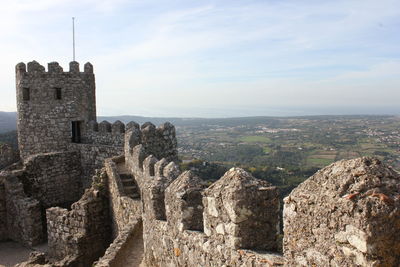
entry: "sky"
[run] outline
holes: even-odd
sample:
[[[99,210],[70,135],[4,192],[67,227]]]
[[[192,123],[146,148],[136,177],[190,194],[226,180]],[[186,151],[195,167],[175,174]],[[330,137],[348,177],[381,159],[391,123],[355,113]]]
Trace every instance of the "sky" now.
[[[15,65],[19,62],[37,61],[47,67],[47,63],[57,60],[66,71],[72,58],[72,17],[75,17],[76,37],[76,59],[82,66],[88,61],[93,64],[96,77],[97,115],[123,115],[197,117],[266,116],[337,114],[400,114],[400,0],[230,0],[213,1],[203,0],[82,0],[78,1],[62,0],[0,0],[0,111],[15,111]]]

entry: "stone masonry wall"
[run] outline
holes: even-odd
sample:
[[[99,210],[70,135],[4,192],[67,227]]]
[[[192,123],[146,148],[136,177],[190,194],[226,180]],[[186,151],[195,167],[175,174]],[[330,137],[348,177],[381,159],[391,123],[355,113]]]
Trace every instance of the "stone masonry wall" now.
[[[38,63],[34,61],[28,63],[27,69],[25,63],[19,63],[16,68],[17,108],[18,112],[17,125],[19,148],[22,159],[34,154],[61,151],[66,151],[68,144],[71,143],[72,131],[72,121],[79,121],[81,125],[81,131],[84,131],[84,127],[87,122],[96,119],[95,87],[95,83],[92,64],[86,63],[84,67],[84,72],[79,72],[79,64],[76,62],[71,62],[69,71],[65,72],[56,62],[48,63],[48,72],[45,72],[45,68]]]
[[[208,188],[213,196],[201,198],[194,202],[188,197],[196,192],[203,192],[202,183],[195,182],[198,178],[193,178],[193,174],[184,173],[175,179],[171,179],[171,184],[167,187],[160,182],[147,184],[142,191],[144,202],[144,211],[143,215],[144,229],[145,258],[147,266],[279,266],[283,265],[283,258],[274,252],[277,245],[277,232],[279,221],[279,197],[276,189],[244,174],[241,169],[233,169],[220,180],[223,185],[229,179],[239,180],[244,179],[251,183],[255,183],[257,189],[267,201],[263,202],[254,201],[257,197],[244,194],[240,197],[234,193],[230,196],[234,199],[225,199],[221,196],[226,192],[242,192],[234,184],[221,188]],[[165,188],[165,203],[166,220],[156,218],[157,214],[157,205],[163,205],[161,201],[153,201],[155,193],[159,193],[161,188]],[[161,180],[163,177],[147,177],[151,180]],[[260,248],[265,251],[271,251],[260,253]],[[239,202],[235,203],[235,194]],[[264,203],[258,206],[253,203]],[[172,177],[165,177],[166,181]],[[264,218],[269,218],[266,222]],[[258,234],[262,234],[258,239]]]
[[[44,230],[42,220],[42,211],[40,202],[27,196],[24,192],[23,185],[20,181],[20,177],[23,175],[23,171],[13,171],[12,173],[0,172],[0,180],[4,180],[4,188],[6,208],[7,214],[6,213],[7,227],[7,237],[24,245],[30,247],[39,244],[44,241]]]
[[[143,237],[142,220],[138,219],[131,222],[120,232],[118,236],[105,252],[104,256],[97,261],[93,266],[100,267],[116,267],[137,266],[141,263],[143,255],[142,256]]]
[[[111,236],[110,221],[108,206],[108,200],[106,194],[106,174],[103,169],[97,176],[93,183],[93,186],[85,192],[81,199],[73,204],[70,211],[56,207],[47,209],[46,214],[47,220],[48,242],[48,256],[54,261],[60,261],[68,259],[74,259],[67,261],[75,263],[70,266],[89,266],[103,254],[110,243]]]
[[[94,266],[127,266],[128,258],[137,251],[137,244],[143,241],[137,235],[143,231],[144,258],[146,266],[250,266],[254,267],[269,266],[400,266],[400,237],[398,233],[400,226],[400,174],[374,158],[362,158],[337,162],[321,170],[300,185],[285,199],[283,255],[277,252],[279,229],[279,196],[277,188],[264,181],[255,178],[242,169],[233,168],[217,181],[209,186],[190,171],[181,173],[175,162],[177,158],[175,133],[172,125],[167,124],[157,129],[151,124],[140,126],[131,122],[125,133],[124,155],[105,160],[104,168],[91,188],[80,201],[74,204],[71,211],[58,208],[47,209],[50,256],[71,263],[90,264],[105,251],[106,244],[104,240],[114,238],[113,243]],[[132,175],[139,190],[140,199],[130,199],[125,193],[121,174]],[[109,207],[110,211],[105,214],[101,212]],[[109,199],[98,197],[108,195]],[[111,224],[100,225],[105,221]],[[139,227],[141,220],[144,228]]]
[[[7,227],[7,216],[6,203],[6,199],[4,183],[3,179],[0,178],[0,241],[3,241],[7,239],[8,238]]]
[[[40,243],[45,240],[45,223],[44,208],[58,205],[67,206],[79,199],[81,190],[80,187],[80,181],[81,169],[79,161],[79,156],[77,152],[51,153],[41,154],[27,158],[25,164],[19,169],[2,171],[0,175],[3,186],[0,187],[0,212],[5,213],[0,220],[0,225],[4,225],[5,219],[7,223],[7,237],[28,246],[32,246]]]
[[[125,155],[129,155],[132,154],[132,150],[138,145],[141,145],[142,153],[145,155],[152,155],[160,159],[164,158],[168,161],[178,161],[177,145],[176,132],[174,126],[168,122],[163,124],[156,128],[152,123],[148,122],[141,126],[135,122],[131,122],[126,125],[126,131],[124,143],[125,145]]]
[[[284,216],[284,256],[276,253],[279,230],[279,199],[277,190],[266,182],[255,179],[241,169],[233,169],[205,190],[204,182],[190,172],[180,173],[176,165],[165,159],[159,160],[153,155],[149,155],[142,144],[131,142],[135,134],[133,129],[127,131],[125,142],[125,156],[126,164],[139,185],[143,204],[143,234],[146,266],[342,266],[398,266],[400,262],[400,241],[398,233],[400,226],[400,174],[374,158],[363,158],[337,162],[321,170],[298,187],[285,199]]]
[[[123,229],[132,222],[138,220],[138,218],[141,218],[142,212],[142,208],[141,199],[133,199],[127,195],[124,191],[123,185],[121,180],[116,166],[116,162],[119,163],[119,162],[124,163],[124,158],[119,157],[119,158],[110,159],[106,160],[105,167],[107,173],[108,179],[107,178],[109,196],[110,204],[110,209],[112,221],[113,238],[116,238]]]
[[[82,142],[84,143],[93,144],[113,146],[122,147],[124,146],[124,140],[125,126],[122,122],[117,120],[112,124],[106,121],[103,121],[99,123],[95,121],[91,121],[87,123],[85,132],[83,134]]]
[[[6,144],[0,144],[0,169],[2,169],[18,161],[19,160],[19,156],[18,152],[13,149],[10,145]]]
[[[89,188],[91,185],[91,177],[95,174],[95,170],[103,167],[104,165],[105,159],[117,156],[123,154],[123,147],[116,147],[103,145],[91,144],[84,144],[71,143],[69,146],[69,150],[74,151],[78,151],[80,156],[80,165],[82,169],[81,183],[83,188]]]
[[[30,196],[40,201],[41,205],[45,208],[60,205],[71,204],[79,199],[81,192],[81,178],[82,172],[79,155],[77,152],[56,152],[54,153],[47,153],[29,157],[25,162],[21,179],[24,185],[25,193]]]
[[[131,142],[133,134],[129,130],[126,137],[125,154],[126,163],[137,182],[140,188],[143,205],[143,234],[146,266],[264,266],[268,264],[275,266],[283,266],[283,257],[273,252],[277,247],[277,238],[279,226],[279,196],[276,188],[265,182],[254,178],[240,169],[233,169],[211,187],[205,190],[205,183],[189,172],[181,174],[176,164],[165,159],[159,160],[153,155],[148,155],[142,143],[131,147],[136,142]],[[256,250],[267,250],[272,251],[267,253],[254,252]],[[254,235],[261,235],[253,239]]]
[[[299,186],[285,199],[284,214],[284,252],[288,266],[400,266],[400,174],[374,158],[359,158],[357,159],[340,161],[322,169]]]

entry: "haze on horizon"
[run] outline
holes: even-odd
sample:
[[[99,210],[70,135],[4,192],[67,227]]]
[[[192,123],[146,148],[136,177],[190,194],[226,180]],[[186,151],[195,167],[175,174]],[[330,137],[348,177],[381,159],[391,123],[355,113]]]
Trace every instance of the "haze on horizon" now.
[[[3,53],[0,63],[0,111],[16,111],[14,66],[18,63],[35,60],[47,67],[47,62],[58,61],[66,71],[72,58],[71,31],[71,17],[76,17],[77,60],[82,65],[89,60],[94,66],[97,90],[97,109],[99,115],[124,115],[194,117],[268,116],[338,114],[400,114],[400,0],[339,0],[335,1],[301,0],[255,0],[243,1],[231,0],[211,1],[173,0],[169,1],[153,0],[83,0],[79,1],[55,0],[0,0],[2,7],[0,11],[0,48]]]

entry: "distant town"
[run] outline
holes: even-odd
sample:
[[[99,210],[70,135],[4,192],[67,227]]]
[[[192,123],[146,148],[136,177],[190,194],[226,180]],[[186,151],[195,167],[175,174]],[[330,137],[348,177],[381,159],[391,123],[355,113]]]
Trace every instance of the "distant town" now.
[[[400,116],[371,116],[320,116],[298,117],[259,117],[211,119],[152,118],[127,116],[99,118],[99,120],[106,119],[110,121],[120,120],[126,122],[133,120],[143,123],[147,121],[152,121],[157,125],[159,120],[170,120],[176,127],[179,154],[182,159],[182,169],[203,170],[200,174],[204,179],[214,180],[220,177],[230,166],[239,166],[249,171],[256,177],[267,180],[280,187],[283,196],[287,194],[296,186],[320,169],[336,161],[364,156],[373,156],[378,158],[395,169],[400,171]],[[15,131],[0,133],[0,141],[16,145],[16,135]],[[203,165],[209,166],[208,170]]]

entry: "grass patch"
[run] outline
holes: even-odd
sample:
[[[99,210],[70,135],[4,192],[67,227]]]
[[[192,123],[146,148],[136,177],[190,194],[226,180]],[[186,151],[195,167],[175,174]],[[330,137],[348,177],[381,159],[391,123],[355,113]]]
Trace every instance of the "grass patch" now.
[[[240,141],[250,143],[270,143],[271,141],[271,139],[265,136],[244,136],[239,139]]]
[[[322,159],[328,159],[333,161],[336,157],[337,153],[337,151],[329,151],[317,150],[309,156],[309,158]]]
[[[269,153],[273,150],[271,148],[267,147],[263,147],[263,152],[265,153]]]
[[[314,157],[316,156],[312,156],[307,159],[307,163],[309,166],[316,167],[324,167],[334,162],[334,159],[320,158]]]

